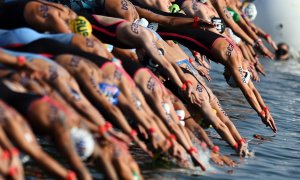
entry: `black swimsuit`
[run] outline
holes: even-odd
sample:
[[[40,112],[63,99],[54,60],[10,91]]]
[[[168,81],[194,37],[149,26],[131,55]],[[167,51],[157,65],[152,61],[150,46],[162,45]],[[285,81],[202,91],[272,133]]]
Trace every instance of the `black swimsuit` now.
[[[105,43],[110,44],[111,44],[114,46],[122,48],[131,48],[121,42],[117,39],[117,27],[124,22],[128,22],[125,20],[121,20],[112,24],[107,25],[101,22],[97,19],[96,19],[95,15],[93,15],[85,13],[79,13],[79,15],[86,17],[86,18],[92,25],[93,31],[93,35],[98,38]]]
[[[220,38],[224,38],[224,37],[218,34],[212,32],[208,30],[192,29],[184,29],[186,30],[178,29],[172,29],[161,26],[158,27],[157,33],[165,40],[174,40],[187,47],[192,50],[200,52],[201,54],[205,54],[208,58],[213,59],[214,59],[214,57],[211,51],[216,41]]]
[[[17,111],[21,113],[22,115],[27,116],[28,111],[31,104],[35,101],[44,97],[36,94],[26,92],[26,93],[15,92],[9,88],[4,84],[3,79],[0,79],[0,99],[1,99],[5,102],[12,107],[14,107]]]
[[[137,63],[131,60],[123,60],[122,63],[122,65],[125,70],[130,76],[132,78],[134,78],[135,75],[137,71],[138,71],[143,68],[144,68],[144,67]]]

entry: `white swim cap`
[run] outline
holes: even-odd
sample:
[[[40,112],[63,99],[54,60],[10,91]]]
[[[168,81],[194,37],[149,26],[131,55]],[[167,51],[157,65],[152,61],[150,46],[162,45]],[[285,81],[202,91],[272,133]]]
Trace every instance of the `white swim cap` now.
[[[134,22],[137,22],[140,26],[147,27],[149,24],[148,20],[144,19],[146,18],[140,18],[142,19],[138,19]]]
[[[243,2],[242,10],[245,15],[247,15],[247,16],[251,21],[255,20],[255,19],[257,15],[257,11],[256,7],[254,3],[245,2],[244,4]]]
[[[149,28],[156,32],[158,28],[158,23],[153,23],[153,22],[149,24],[148,27]]]
[[[227,27],[226,30],[229,35],[230,38],[237,44],[239,44],[241,42],[241,38],[240,38],[233,33],[232,29]]]
[[[162,103],[163,108],[166,114],[170,114],[171,109],[168,103]]]
[[[78,154],[82,160],[85,160],[89,158],[92,154],[94,150],[95,144],[95,142],[91,134],[87,131],[83,129],[77,128],[72,128],[70,132],[72,140]]]
[[[176,110],[176,113],[179,118],[180,122],[181,125],[184,126],[185,126],[185,122],[184,119],[185,115],[185,111],[183,110]]]
[[[243,70],[242,75],[243,73],[242,79],[243,83],[244,83],[248,84],[251,78],[251,72],[250,72],[247,70]],[[237,88],[238,86],[232,75],[231,75],[229,79],[227,81],[228,85],[230,85],[232,87]]]
[[[110,44],[105,44],[105,45],[107,49],[110,53],[113,51],[114,46]]]

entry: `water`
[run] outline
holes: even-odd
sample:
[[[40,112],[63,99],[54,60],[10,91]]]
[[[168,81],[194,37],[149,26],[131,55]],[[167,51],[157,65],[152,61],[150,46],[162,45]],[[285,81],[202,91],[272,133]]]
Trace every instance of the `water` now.
[[[168,165],[158,163],[154,163],[142,152],[138,149],[133,149],[132,151],[143,172],[145,179],[236,179],[265,179],[269,178],[274,180],[291,179],[300,179],[300,116],[300,62],[293,60],[286,62],[272,62],[269,60],[262,60],[266,69],[267,77],[261,77],[262,83],[256,83],[256,86],[266,103],[269,107],[279,130],[277,134],[272,133],[270,129],[264,126],[260,119],[247,103],[240,90],[230,88],[226,83],[222,75],[223,67],[213,63],[212,68],[211,75],[213,79],[209,84],[221,102],[221,104],[237,127],[243,137],[249,141],[249,149],[255,152],[255,157],[244,159],[231,155],[231,158],[235,160],[239,163],[237,167],[220,167],[213,165],[218,171],[204,173],[198,169],[192,170],[172,168]],[[213,138],[214,143],[219,145],[223,154],[229,155],[234,153],[232,149],[226,145],[225,141],[221,141],[217,138]],[[260,141],[253,139],[253,134],[259,134],[267,137],[271,139],[270,141]],[[91,169],[95,179],[101,178],[100,174]],[[218,135],[211,129],[211,137],[218,137]],[[48,145],[46,149],[51,152],[54,148]],[[31,174],[26,179],[30,179],[35,176]]]
[[[230,156],[241,164],[236,167],[219,167],[215,166],[219,171],[216,173],[207,173],[203,175],[196,175],[192,172],[179,170],[161,170],[145,171],[145,177],[151,179],[238,179],[276,179],[280,180],[285,179],[300,179],[300,120],[300,62],[293,60],[286,62],[272,62],[269,60],[262,60],[266,69],[267,77],[261,77],[262,83],[255,83],[265,102],[269,107],[279,130],[277,134],[272,133],[270,129],[264,126],[260,119],[250,107],[239,89],[234,89],[229,87],[224,80],[222,73],[224,68],[220,65],[213,64],[211,74],[213,79],[210,85],[214,92],[220,100],[223,107],[237,127],[242,136],[246,138],[249,143],[249,149],[255,152],[255,156],[251,158],[243,159],[234,156]],[[232,154],[234,151],[223,142],[215,138],[212,140],[220,146],[222,154]],[[261,141],[253,139],[253,134],[258,134],[266,136],[272,140],[269,141]],[[218,136],[212,130],[212,136]]]

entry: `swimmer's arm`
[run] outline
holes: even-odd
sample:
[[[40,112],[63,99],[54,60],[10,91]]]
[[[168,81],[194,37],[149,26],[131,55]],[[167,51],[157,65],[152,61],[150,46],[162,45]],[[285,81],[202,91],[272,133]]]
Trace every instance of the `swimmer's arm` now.
[[[104,115],[108,118],[116,121],[120,123],[124,129],[122,129],[126,132],[129,131],[129,133],[131,129],[127,127],[124,123],[125,122],[127,122],[124,116],[120,110],[120,109],[108,102],[108,100],[103,96],[105,95],[100,94],[100,90],[99,87],[96,87],[91,83],[85,79],[85,76],[80,76],[80,75],[76,77],[77,80],[83,84],[84,84],[89,93],[97,103],[101,104],[101,107],[104,109],[105,113]],[[98,125],[102,125],[106,122],[102,121],[104,122],[101,121],[101,124]]]
[[[150,22],[155,22],[165,26],[172,27],[180,27],[185,28],[189,27],[192,28],[194,23],[194,19],[187,16],[185,17],[176,17],[169,15],[171,16],[166,16],[154,13],[148,10],[138,7],[136,7],[138,14],[139,12],[140,17],[142,17],[146,19]],[[205,23],[209,23],[203,20],[201,20],[199,21],[204,21]]]
[[[267,107],[266,106],[260,94],[251,80],[250,80],[248,84],[250,88],[253,92],[256,97],[257,100],[261,108]]]
[[[55,81],[51,83],[54,84],[55,89],[63,96],[65,100],[76,108],[76,110],[82,111],[82,110],[87,108],[88,107],[84,107],[84,105],[80,102],[81,103],[77,102],[77,101],[72,94],[69,89],[71,89],[70,88],[66,82],[60,78],[59,78]],[[80,101],[82,100],[77,100]]]
[[[244,42],[241,41],[238,45],[241,50],[242,53],[244,58],[247,60],[253,61],[252,60],[252,58],[251,58],[249,53],[248,52],[246,48],[248,47],[245,47]]]
[[[0,50],[0,63],[6,64],[9,65],[17,66],[18,64],[18,62],[17,57],[13,56],[10,55],[5,53],[5,52]]]
[[[152,103],[152,104],[161,115],[163,115],[165,114],[163,110],[159,101],[157,101],[149,95],[147,94],[145,94],[145,97],[138,89],[137,94],[137,95],[141,101],[143,105],[143,110],[144,108],[146,112],[154,113],[153,112],[146,104],[146,106],[143,104],[147,103],[144,98],[144,97],[150,101],[147,102]],[[153,118],[160,129],[164,135],[165,137],[169,137],[170,133],[168,129],[162,121],[161,119],[156,116]],[[152,95],[156,96],[155,90]]]
[[[148,119],[144,118],[144,117],[143,113],[140,113],[135,106],[131,100],[127,99],[125,95],[122,93],[120,93],[119,97],[119,101],[118,105],[123,112],[126,111],[130,113],[133,117],[131,118],[133,118],[139,122],[144,128],[149,129],[151,128],[151,125]],[[130,94],[132,93],[130,92],[129,92]],[[127,131],[126,133],[128,133]]]
[[[5,133],[4,132],[3,128],[0,126],[0,144],[2,148],[3,146],[3,149],[11,151],[12,149],[13,151],[14,146],[12,144],[9,140]]]
[[[262,109],[259,104],[254,93],[253,92],[246,83],[243,83],[241,77],[240,72],[236,69],[231,68],[232,74],[234,78],[234,79],[244,95],[248,102],[251,106],[259,115],[261,111],[262,111]]]
[[[47,20],[46,23],[49,24],[50,28],[48,28],[57,33],[68,33],[66,34],[72,33],[72,32],[69,26],[68,25],[69,22],[67,20],[63,20],[62,18],[55,14],[53,16],[49,14],[48,22]]]
[[[150,53],[149,56],[154,59],[156,63],[160,65],[163,69],[165,74],[175,83],[177,87],[181,88],[183,84],[184,81],[182,82],[180,77],[178,76],[177,72],[172,64],[169,63],[167,59],[164,58],[164,56],[158,55],[157,50],[152,47],[151,46],[149,43],[145,43],[146,48],[147,48]],[[180,72],[181,70],[181,75],[182,77],[183,73],[180,68],[178,71]]]
[[[178,77],[180,78],[182,82],[187,82],[188,80],[185,76],[185,75],[182,70],[177,64],[172,61],[171,64],[177,73]]]
[[[26,125],[21,128],[20,129],[21,125],[16,125],[13,123],[19,123],[19,121],[15,122],[11,122],[16,118],[23,118],[17,114],[17,116],[13,118],[13,115],[9,115],[8,119],[10,119],[7,124],[6,128],[11,137],[15,140],[14,141],[18,146],[18,147],[32,158],[41,166],[47,170],[49,172],[54,175],[58,178],[65,179],[67,176],[67,170],[56,161],[43,151],[36,141],[36,138],[28,128]],[[30,135],[32,139],[29,143],[24,133],[26,132],[27,131],[26,135]],[[26,131],[24,130],[27,129]]]
[[[250,35],[248,36],[255,40],[259,38],[256,34],[252,29],[241,16],[241,14],[240,14],[238,9],[234,6],[232,7],[231,7],[240,17],[240,19],[237,24],[243,29],[246,34],[247,32],[247,35]]]
[[[119,124],[123,130],[127,134],[137,143],[140,148],[148,154],[150,155],[151,153],[147,148],[145,144],[137,137],[139,136],[134,135],[134,136],[131,134],[133,129],[130,126],[126,120],[125,118],[125,121]],[[120,108],[124,111],[131,111],[132,113],[132,109],[135,109],[135,107],[130,107],[132,108],[128,107],[133,105],[129,105],[128,100],[124,95],[123,93],[120,93],[119,98],[119,102],[118,104]],[[145,125],[148,131],[150,127],[151,128],[149,123],[147,122],[138,122]],[[134,119],[138,120],[140,119],[140,116],[134,112],[133,111],[133,115],[136,116],[132,118],[136,118]],[[142,121],[144,121],[143,119]]]
[[[81,160],[77,153],[72,141],[70,134],[70,129],[60,124],[62,122],[58,121],[57,121],[52,123],[52,127],[56,130],[52,131],[52,135],[60,151],[65,159],[69,162],[71,166],[76,172],[78,179],[91,179],[91,176],[89,172]]]
[[[216,7],[215,7],[219,14],[221,18],[223,18],[226,23],[234,32],[234,33],[240,37],[245,41],[251,45],[254,45],[254,40],[249,37],[233,20],[232,18],[225,14],[224,10],[225,6],[222,5],[220,1],[216,1]]]

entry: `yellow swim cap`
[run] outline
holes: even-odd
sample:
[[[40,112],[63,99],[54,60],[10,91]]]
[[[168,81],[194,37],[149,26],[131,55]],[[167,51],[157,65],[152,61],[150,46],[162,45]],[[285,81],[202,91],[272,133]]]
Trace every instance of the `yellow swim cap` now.
[[[80,34],[86,37],[88,37],[92,35],[92,27],[90,23],[86,18],[82,16],[79,16],[75,19],[70,21],[69,25],[72,32],[78,34]]]
[[[217,112],[214,108],[213,109],[212,107],[212,111],[216,116]]]

